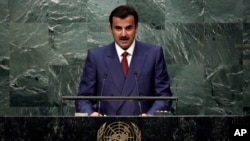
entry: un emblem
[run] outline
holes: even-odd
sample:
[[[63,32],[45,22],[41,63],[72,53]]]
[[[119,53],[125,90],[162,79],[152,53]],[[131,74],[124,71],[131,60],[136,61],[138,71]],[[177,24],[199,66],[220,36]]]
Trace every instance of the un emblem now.
[[[114,122],[110,124],[107,124],[106,122],[102,125],[101,126],[98,130],[97,137],[97,141],[141,141],[141,132],[137,126],[133,123],[132,122],[129,124],[122,122],[118,121],[120,122]]]

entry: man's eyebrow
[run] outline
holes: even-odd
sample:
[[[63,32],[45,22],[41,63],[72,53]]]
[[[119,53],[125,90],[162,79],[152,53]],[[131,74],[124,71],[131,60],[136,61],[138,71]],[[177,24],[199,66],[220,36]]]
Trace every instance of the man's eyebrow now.
[[[113,26],[116,28],[121,28],[121,26]]]
[[[131,28],[133,26],[131,25],[127,26],[125,27],[127,28]]]

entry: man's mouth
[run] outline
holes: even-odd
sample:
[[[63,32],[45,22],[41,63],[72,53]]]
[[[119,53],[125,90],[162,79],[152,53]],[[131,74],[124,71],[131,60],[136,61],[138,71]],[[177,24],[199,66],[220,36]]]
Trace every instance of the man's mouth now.
[[[128,38],[121,38],[120,41],[124,42],[128,41]]]

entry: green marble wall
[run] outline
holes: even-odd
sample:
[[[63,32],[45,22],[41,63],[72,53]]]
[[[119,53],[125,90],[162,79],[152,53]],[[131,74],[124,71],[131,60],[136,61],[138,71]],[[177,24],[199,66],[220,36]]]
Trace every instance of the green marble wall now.
[[[157,44],[163,47],[167,62],[172,84],[171,88],[175,96],[179,97],[178,106],[178,114],[183,115],[243,115],[249,113],[250,101],[250,0],[147,0],[0,0],[0,104],[0,116],[47,116],[60,115],[61,95],[76,95],[79,81],[87,50],[93,48],[101,46],[113,41],[108,26],[108,16],[112,9],[121,4],[133,5],[137,10],[140,16],[138,39],[142,41]],[[73,101],[67,101],[64,105],[64,115],[74,115],[74,109]]]

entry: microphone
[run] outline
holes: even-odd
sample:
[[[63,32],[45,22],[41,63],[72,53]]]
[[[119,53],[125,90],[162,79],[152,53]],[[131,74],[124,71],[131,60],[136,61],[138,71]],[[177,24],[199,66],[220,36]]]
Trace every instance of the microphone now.
[[[138,81],[137,78],[138,80],[137,76],[137,72],[134,72],[134,77],[136,85],[136,89],[138,96],[142,96],[141,95],[139,91]],[[140,114],[142,114],[142,109],[140,100],[138,100],[138,105],[140,110]]]
[[[108,75],[106,74],[108,73],[104,73],[103,78],[102,86],[100,96],[104,95],[103,94],[103,91],[105,83],[105,81]],[[99,100],[98,105],[98,116],[100,116],[100,112],[101,100]]]

